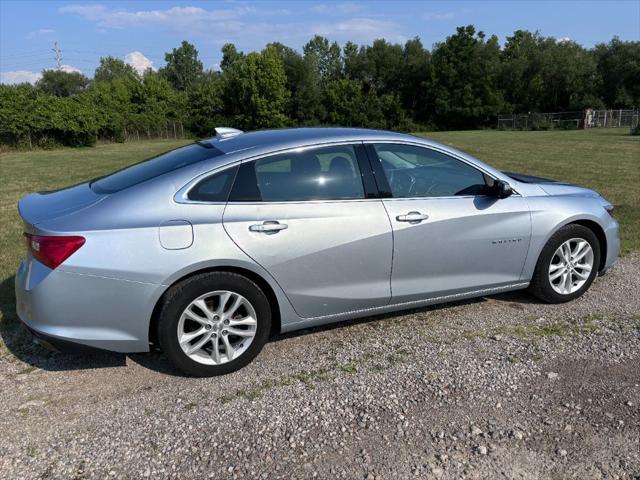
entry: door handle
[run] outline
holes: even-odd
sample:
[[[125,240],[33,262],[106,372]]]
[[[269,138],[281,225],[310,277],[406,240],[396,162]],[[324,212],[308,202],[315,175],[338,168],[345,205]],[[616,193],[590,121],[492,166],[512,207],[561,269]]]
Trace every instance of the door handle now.
[[[429,216],[416,211],[412,211],[407,214],[403,215],[398,215],[396,218],[397,221],[404,222],[415,223],[419,223],[429,218]]]
[[[261,224],[255,224],[250,226],[249,230],[253,232],[260,232],[270,234],[276,233],[280,231],[288,228],[288,224],[282,224],[277,221],[265,221]]]

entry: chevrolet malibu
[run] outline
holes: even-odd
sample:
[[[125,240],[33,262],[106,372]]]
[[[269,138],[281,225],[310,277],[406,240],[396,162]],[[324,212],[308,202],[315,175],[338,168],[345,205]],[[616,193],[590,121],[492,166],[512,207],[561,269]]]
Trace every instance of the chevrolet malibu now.
[[[27,195],[17,205],[23,220],[27,253],[16,275],[17,314],[42,344],[62,351],[79,346],[119,352],[145,352],[155,347],[163,350],[175,366],[191,376],[221,375],[240,369],[256,357],[271,334],[366,316],[526,288],[544,302],[561,303],[583,295],[595,278],[613,265],[619,253],[618,227],[611,204],[592,190],[550,180],[500,171],[456,149],[415,136],[374,130],[315,128],[244,132],[218,127],[215,137],[190,144],[98,179],[60,190]]]

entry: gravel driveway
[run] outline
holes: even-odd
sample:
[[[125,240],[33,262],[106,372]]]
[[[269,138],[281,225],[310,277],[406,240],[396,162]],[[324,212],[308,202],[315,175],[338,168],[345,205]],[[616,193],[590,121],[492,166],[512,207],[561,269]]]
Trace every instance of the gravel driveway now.
[[[84,357],[49,354],[3,331],[7,347],[0,350],[0,402],[4,411],[0,419],[0,477],[9,479],[58,478],[352,478],[360,479],[435,478],[640,478],[640,255],[626,256],[581,299],[561,306],[544,305],[519,292],[316,329],[273,339],[250,366],[230,376],[210,379],[180,378],[160,354]]]

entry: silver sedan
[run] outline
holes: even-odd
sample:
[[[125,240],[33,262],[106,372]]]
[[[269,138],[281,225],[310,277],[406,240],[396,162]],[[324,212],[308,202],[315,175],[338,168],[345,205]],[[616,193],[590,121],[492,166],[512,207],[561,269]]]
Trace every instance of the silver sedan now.
[[[245,133],[220,127],[214,137],[182,147],[98,179],[58,191],[34,193],[23,198],[18,205],[24,224],[27,254],[16,274],[17,314],[43,345],[62,350],[81,346],[120,352],[143,352],[160,347],[177,367],[191,376],[227,374],[244,366],[257,356],[270,335],[348,319],[526,288],[544,302],[567,302],[585,293],[597,275],[612,267],[619,253],[618,227],[611,204],[592,190],[547,179],[502,172],[456,149],[411,135],[359,129],[304,128]]]

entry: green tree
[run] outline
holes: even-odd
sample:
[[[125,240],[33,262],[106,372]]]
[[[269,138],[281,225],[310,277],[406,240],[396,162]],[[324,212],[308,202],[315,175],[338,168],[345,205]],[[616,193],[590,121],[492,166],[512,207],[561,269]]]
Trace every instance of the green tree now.
[[[190,89],[188,93],[187,104],[186,125],[189,131],[193,133],[200,138],[214,135],[216,126],[228,124],[225,117],[223,90],[224,86],[222,76],[217,72],[206,72],[198,83]]]
[[[43,70],[41,79],[37,80],[36,87],[45,94],[61,97],[66,97],[79,94],[85,90],[89,83],[87,77],[77,72],[66,72],[62,70]]]
[[[341,77],[342,67],[341,51],[337,42],[329,43],[327,38],[317,35],[304,46],[303,50],[305,58],[310,62],[314,63],[321,82],[331,81]]]
[[[232,116],[235,124],[246,129],[284,126],[286,122],[285,110],[289,94],[286,88],[286,76],[280,56],[275,48],[267,48],[261,52],[252,52],[239,58],[226,68],[224,75],[224,93],[226,109]]]
[[[130,65],[126,64],[123,60],[110,56],[106,57],[101,57],[99,65],[96,69],[94,75],[94,81],[99,82],[112,80],[119,77],[123,77],[132,80],[138,80],[138,75],[135,69]]]
[[[401,45],[388,43],[383,39],[378,39],[373,42],[373,44],[365,49],[366,64],[368,69],[367,79],[372,87],[380,94],[390,93],[398,90],[404,70],[404,60],[403,49]]]
[[[221,70],[224,71],[234,63],[238,59],[243,55],[238,52],[234,44],[230,43],[225,43],[222,48],[222,52],[223,56],[220,65]]]
[[[201,78],[204,72],[202,63],[198,58],[198,51],[193,45],[186,41],[183,41],[180,47],[173,49],[171,53],[165,53],[166,66],[160,70],[161,74],[178,90],[183,91],[187,90]]]
[[[497,37],[493,36],[486,40],[483,32],[476,33],[474,26],[470,25],[465,27],[458,27],[456,34],[449,37],[443,42],[436,45],[432,55],[432,91],[434,106],[434,118],[440,128],[472,128],[493,123],[496,116],[506,107],[502,95],[498,88],[498,75],[500,64],[500,48]]]
[[[598,78],[596,62],[593,56],[581,46],[572,41],[556,41],[551,38],[543,59],[541,74],[544,87],[541,93],[539,110],[548,112],[572,110],[579,110],[589,107],[601,108],[603,103],[595,97],[599,86],[600,79]]]
[[[402,75],[400,81],[399,89],[403,107],[407,110],[414,119],[424,122],[428,120],[430,113],[433,109],[432,99],[429,93],[430,88],[431,64],[430,52],[424,48],[420,39],[417,37],[406,42],[403,51],[403,58]]]
[[[303,56],[291,48],[278,43],[273,43],[266,46],[276,51],[282,62],[287,80],[286,87],[290,94],[286,110],[287,115],[293,125],[315,125],[324,117],[324,111],[322,103],[322,93],[320,82],[319,73],[316,68],[315,59],[308,56]]]
[[[508,37],[501,55],[501,61],[500,84],[504,92],[505,99],[511,106],[511,110],[517,112],[540,111],[542,103],[541,102],[545,87],[543,75],[543,68],[548,51],[554,43],[553,39],[546,39],[537,32],[533,33],[527,31],[517,30],[512,36]]]
[[[618,37],[614,37],[608,44],[600,44],[595,47],[594,53],[597,64],[597,68],[601,81],[599,93],[605,104],[612,108],[640,107],[640,41],[621,41]]]

